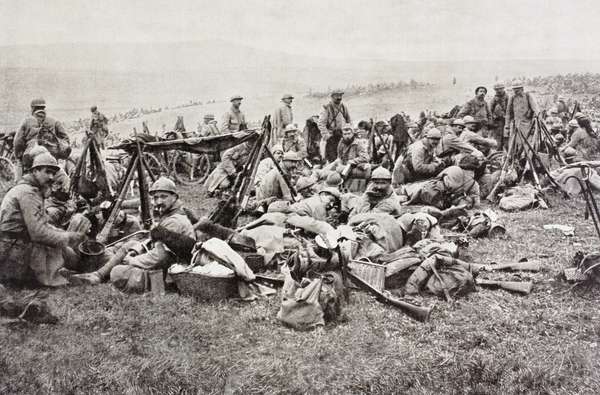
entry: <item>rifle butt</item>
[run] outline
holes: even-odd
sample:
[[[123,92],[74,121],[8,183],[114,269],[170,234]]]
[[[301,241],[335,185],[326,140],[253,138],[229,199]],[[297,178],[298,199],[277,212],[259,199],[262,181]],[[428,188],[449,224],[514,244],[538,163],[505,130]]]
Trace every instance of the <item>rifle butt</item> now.
[[[492,265],[485,265],[491,271],[497,270],[520,271],[524,271],[539,272],[541,269],[541,264],[537,261],[528,261],[524,262],[518,262],[502,264]]]
[[[530,294],[532,290],[533,284],[532,282],[505,281],[480,280],[476,280],[476,284],[483,286],[495,287],[503,289],[509,291],[524,294]]]
[[[429,321],[430,315],[433,309],[432,307],[425,307],[417,306],[391,297],[387,297],[383,296],[379,299],[383,302],[391,305],[397,307],[409,316],[414,319],[420,322],[425,322]]]

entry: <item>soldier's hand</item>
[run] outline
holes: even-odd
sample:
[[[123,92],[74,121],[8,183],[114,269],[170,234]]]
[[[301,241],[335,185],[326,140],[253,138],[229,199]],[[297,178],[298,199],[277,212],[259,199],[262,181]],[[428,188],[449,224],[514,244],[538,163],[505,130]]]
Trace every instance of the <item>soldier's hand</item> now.
[[[85,237],[86,236],[82,233],[76,232],[67,232],[68,242],[68,244],[78,245],[80,243],[84,241]]]

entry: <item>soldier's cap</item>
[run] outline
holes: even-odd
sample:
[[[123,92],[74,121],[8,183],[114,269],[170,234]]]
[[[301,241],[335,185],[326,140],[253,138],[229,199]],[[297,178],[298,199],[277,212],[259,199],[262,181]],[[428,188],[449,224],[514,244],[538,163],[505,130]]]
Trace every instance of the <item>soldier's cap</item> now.
[[[524,88],[523,87],[524,85],[522,81],[514,81],[512,84],[512,89]]]
[[[574,118],[575,120],[584,119],[588,117],[584,114],[580,112],[578,112],[574,114]]]
[[[33,111],[33,115],[42,114],[40,115],[45,115],[46,113],[45,109],[43,108],[39,108]]]
[[[271,151],[273,154],[277,152],[279,152],[283,153],[283,148],[281,144],[277,144],[272,147]]]
[[[177,195],[177,191],[175,183],[170,179],[166,177],[162,176],[153,183],[149,190],[149,193],[152,194],[160,191],[164,192],[168,192]]]
[[[302,161],[302,160],[296,152],[292,151],[289,151],[284,153],[283,158],[284,161]]]
[[[486,87],[484,86],[478,86],[477,88],[476,86],[475,92],[476,94],[479,89],[484,89],[487,95],[487,91],[488,92]]]
[[[463,119],[457,118],[452,121],[451,126],[459,125],[460,126],[465,126]]]
[[[240,95],[235,95],[230,98],[230,102],[232,102],[236,100],[243,100],[243,97]]]
[[[578,122],[574,119],[572,119],[568,122],[568,126],[573,127],[579,127],[579,126]]]
[[[332,96],[336,95],[340,96],[344,94],[344,91],[340,89],[335,89],[337,90],[333,90],[330,95]]]
[[[350,123],[346,123],[342,126],[342,130],[350,130],[354,131],[355,130],[353,125]]]
[[[290,94],[284,94],[282,98],[282,100],[289,99],[294,99],[294,97]]]
[[[554,137],[555,142],[559,143],[564,142],[565,138],[563,134],[559,133],[557,133]]]
[[[267,210],[268,213],[280,212],[281,213],[290,213],[291,211],[290,206],[290,202],[283,200],[277,200],[270,204]]]
[[[337,188],[333,187],[324,187],[320,192],[319,190],[320,195],[322,193],[327,193],[337,198],[338,200],[341,196],[341,195],[340,191]]]
[[[205,116],[204,114],[204,119],[206,119],[210,120],[215,119],[215,115],[213,114],[206,114]]]
[[[558,96],[557,101],[565,101],[565,97],[563,96]]]
[[[465,125],[470,124],[477,124],[478,122],[472,116],[468,115],[464,117],[463,116],[463,121]]]
[[[294,131],[292,132],[298,131],[298,129],[294,124],[290,124],[286,126],[284,130],[285,133]]]
[[[435,139],[440,140],[442,136],[441,132],[437,129],[436,128],[432,128],[428,130],[427,130],[425,134],[425,137],[431,139]]]
[[[46,107],[46,103],[44,99],[42,98],[36,98],[31,101],[30,106],[33,108],[40,107],[44,108]]]
[[[391,181],[392,177],[392,176],[389,170],[385,168],[380,166],[373,171],[370,178],[372,180],[387,180]]]
[[[498,83],[494,85],[494,89],[497,90],[506,88],[505,87],[505,85],[501,83]]]
[[[562,149],[562,153],[565,158],[570,158],[578,155],[578,154],[577,150],[572,147],[566,147],[563,151]]]
[[[339,187],[343,182],[343,180],[341,176],[338,172],[333,172],[327,176],[325,184],[326,187]]]
[[[553,107],[550,109],[550,113],[558,113],[558,111],[557,107]]]
[[[304,177],[299,177],[296,183],[296,189],[298,192],[304,190],[313,186],[316,184],[316,180],[312,177],[308,177],[302,176]]]
[[[48,152],[42,153],[34,157],[31,168],[32,170],[39,167],[47,167],[55,171],[60,170],[57,160]]]

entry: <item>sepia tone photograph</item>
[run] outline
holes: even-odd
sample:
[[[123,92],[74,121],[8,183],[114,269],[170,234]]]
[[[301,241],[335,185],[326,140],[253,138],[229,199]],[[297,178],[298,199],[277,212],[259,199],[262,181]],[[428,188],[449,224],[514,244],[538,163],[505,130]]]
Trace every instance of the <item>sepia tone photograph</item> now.
[[[600,44],[600,3],[592,0],[294,0],[104,0],[0,0],[0,394],[600,394]]]

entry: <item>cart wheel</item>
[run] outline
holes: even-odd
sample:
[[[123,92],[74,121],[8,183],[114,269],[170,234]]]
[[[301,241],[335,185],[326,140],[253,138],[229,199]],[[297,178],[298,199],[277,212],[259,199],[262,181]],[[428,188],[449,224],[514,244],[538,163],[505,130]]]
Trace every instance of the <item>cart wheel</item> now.
[[[147,152],[143,152],[143,157],[150,170],[155,178],[158,178],[162,176],[168,176],[169,172],[167,166],[154,155]]]
[[[173,172],[177,181],[185,185],[196,185],[204,182],[210,172],[211,166],[210,157],[206,154],[198,154],[183,152],[177,152],[173,160]]]
[[[4,195],[11,187],[15,185],[16,173],[16,169],[14,164],[8,159],[4,157],[0,157],[0,194]]]

